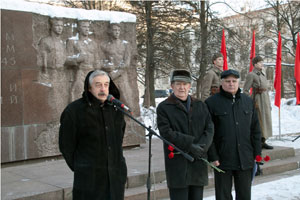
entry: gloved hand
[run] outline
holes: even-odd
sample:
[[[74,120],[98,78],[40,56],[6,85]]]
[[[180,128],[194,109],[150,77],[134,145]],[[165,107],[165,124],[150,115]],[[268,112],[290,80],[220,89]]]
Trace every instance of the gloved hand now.
[[[191,149],[190,147],[190,152],[192,153],[195,158],[199,159],[203,157],[204,157],[205,153],[204,149],[199,145],[195,144],[192,144]]]

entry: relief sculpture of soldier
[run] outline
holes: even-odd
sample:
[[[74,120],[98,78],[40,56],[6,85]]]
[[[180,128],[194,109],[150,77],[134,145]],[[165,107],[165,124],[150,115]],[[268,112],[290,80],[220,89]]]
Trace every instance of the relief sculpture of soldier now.
[[[63,31],[64,23],[62,18],[49,18],[50,28],[50,34],[39,41],[38,48],[38,65],[41,69],[41,71],[38,82],[48,86],[52,88],[50,95],[51,95],[51,106],[54,111],[54,116],[59,116],[62,111],[68,102],[68,89],[66,85],[67,79],[64,66],[66,59],[66,47],[65,42],[61,38]]]
[[[90,22],[85,20],[77,22],[78,30],[78,35],[74,37],[69,38],[67,42],[67,52],[68,56],[67,59],[68,65],[75,66],[76,72],[73,83],[71,89],[71,100],[73,101],[81,97],[84,87],[83,83],[85,78],[85,75],[99,65],[99,59],[97,43],[89,37],[90,31]]]
[[[132,90],[125,83],[129,82],[128,73],[130,69],[130,59],[131,55],[130,50],[131,50],[128,42],[120,39],[121,29],[120,24],[110,24],[109,31],[110,41],[106,42],[100,44],[100,49],[105,57],[102,68],[104,71],[108,72],[110,76],[120,90],[121,96],[121,100],[125,101],[126,99],[130,99]],[[132,102],[126,102],[129,106],[133,106],[128,104]]]

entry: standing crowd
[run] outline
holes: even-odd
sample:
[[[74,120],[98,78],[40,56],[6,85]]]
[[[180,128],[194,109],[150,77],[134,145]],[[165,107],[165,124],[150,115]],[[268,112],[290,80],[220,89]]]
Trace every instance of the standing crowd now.
[[[204,79],[201,101],[189,95],[192,83],[192,77],[189,71],[182,69],[173,70],[170,77],[170,82],[173,93],[157,106],[157,124],[161,136],[183,151],[189,154],[194,158],[193,162],[189,161],[178,152],[174,153],[174,157],[169,157],[170,149],[168,144],[163,144],[167,183],[171,200],[203,200],[203,187],[208,184],[208,169],[205,160],[210,162],[222,171],[214,170],[216,200],[231,200],[232,185],[234,185],[237,200],[251,200],[251,185],[256,164],[255,160],[256,156],[261,155],[262,148],[273,149],[270,145],[266,144],[266,139],[272,135],[271,117],[267,83],[263,69],[263,60],[260,56],[253,59],[254,71],[248,74],[242,91],[239,87],[239,80],[240,76],[238,71],[231,69],[223,71],[223,54],[215,54],[212,60],[214,66],[207,73]],[[119,90],[107,73],[101,70],[96,70],[88,73],[85,79],[82,97],[69,104],[62,113],[60,120],[61,124],[59,132],[59,148],[69,167],[74,173],[73,200],[123,200],[127,175],[127,169],[122,147],[125,125],[124,114],[106,99],[110,93],[117,99],[121,96]]]

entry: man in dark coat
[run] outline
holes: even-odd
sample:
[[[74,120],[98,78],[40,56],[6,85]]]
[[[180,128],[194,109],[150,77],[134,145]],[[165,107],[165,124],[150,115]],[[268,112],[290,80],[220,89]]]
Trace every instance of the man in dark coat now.
[[[201,200],[203,197],[203,186],[208,184],[208,179],[207,164],[200,159],[208,157],[206,153],[211,144],[213,137],[213,124],[206,105],[199,100],[195,99],[188,94],[191,87],[192,78],[189,72],[185,70],[174,70],[171,76],[171,85],[173,92],[166,100],[160,103],[157,109],[157,122],[160,135],[185,152],[189,153],[195,158],[195,162],[190,162],[175,150],[171,152],[169,146],[164,143],[165,168],[166,168],[167,183],[169,190],[171,200]]]
[[[224,173],[215,172],[215,182],[216,200],[231,200],[232,181],[234,178],[234,183],[236,195],[236,199],[243,200],[251,200],[251,188],[252,170],[254,166],[255,157],[261,154],[261,132],[258,118],[252,99],[240,91],[239,86],[239,74],[237,71],[230,69],[221,73],[221,82],[220,93],[210,97],[205,101],[208,106],[215,128],[213,144],[210,146],[209,153],[210,160],[214,161],[215,165],[226,172]]]
[[[124,114],[119,111],[106,100],[109,93],[119,99],[119,91],[109,77],[106,72],[99,70],[89,72],[85,80],[83,97],[73,102],[66,107],[61,116],[61,124],[59,132],[59,148],[69,167],[74,173],[73,196],[73,200],[123,200],[125,184],[127,176],[127,167],[123,155],[122,144],[125,128]]]

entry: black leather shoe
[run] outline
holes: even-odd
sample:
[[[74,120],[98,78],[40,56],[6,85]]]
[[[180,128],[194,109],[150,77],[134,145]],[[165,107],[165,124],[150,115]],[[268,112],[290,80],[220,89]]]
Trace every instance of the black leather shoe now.
[[[269,145],[265,143],[263,143],[262,146],[262,148],[267,149],[274,149],[274,147]]]

